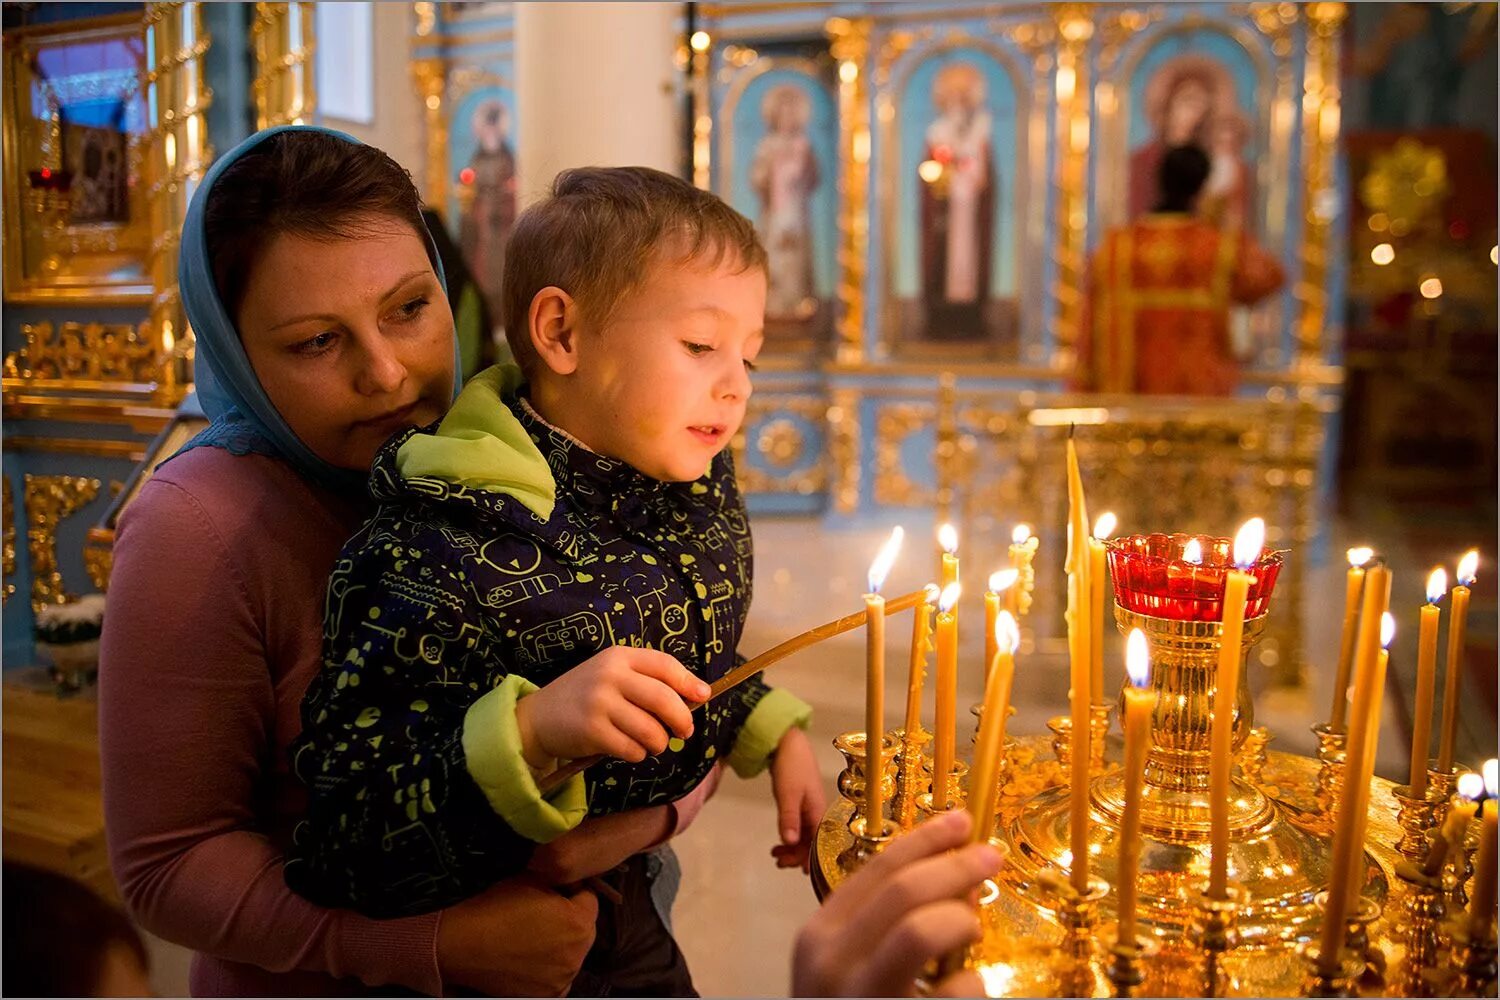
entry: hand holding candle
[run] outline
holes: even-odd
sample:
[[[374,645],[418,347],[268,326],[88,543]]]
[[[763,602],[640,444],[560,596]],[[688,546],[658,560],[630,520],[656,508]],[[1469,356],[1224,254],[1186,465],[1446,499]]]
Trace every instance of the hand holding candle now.
[[[1364,567],[1375,554],[1370,547],[1356,547],[1348,549],[1346,555],[1350,566],[1346,578],[1346,600],[1339,656],[1337,664],[1329,726],[1332,731],[1339,732],[1345,727],[1349,681],[1359,620],[1359,611],[1365,572]]]
[[[884,690],[885,602],[879,591],[897,556],[904,533],[901,527],[897,526],[870,566],[868,577],[869,590],[864,597],[866,609],[867,667],[866,690],[866,786],[865,819],[867,836],[878,837],[884,834],[884,811],[883,788],[884,762],[882,750],[884,733]]]
[[[1127,639],[1126,658],[1127,685],[1124,690],[1124,723],[1125,745],[1124,765],[1125,795],[1117,868],[1118,923],[1117,940],[1121,945],[1133,946],[1137,935],[1138,872],[1141,849],[1141,790],[1149,745],[1151,721],[1158,699],[1150,678],[1149,648],[1144,633],[1139,629],[1132,629]]]
[[[995,660],[988,672],[979,733],[975,748],[974,767],[971,773],[968,807],[973,817],[973,840],[977,843],[987,839],[993,825],[998,799],[998,780],[1000,763],[1004,753],[1005,730],[1014,675],[1014,654],[1019,642],[1019,632],[1014,617],[1007,611],[1001,611],[997,617],[995,641],[996,649]]]
[[[1456,574],[1456,585],[1452,591],[1452,603],[1449,621],[1448,642],[1438,762],[1437,768],[1440,773],[1450,773],[1453,769],[1459,693],[1470,591],[1477,573],[1478,550],[1471,550],[1460,560]]]
[[[1106,601],[1106,541],[1115,531],[1118,518],[1111,512],[1106,512],[1097,519],[1088,542],[1089,564],[1089,595],[1091,704],[1100,704],[1106,701],[1103,676],[1104,612]]]
[[[1427,790],[1430,740],[1435,688],[1435,672],[1440,611],[1438,604],[1447,589],[1447,573],[1442,567],[1437,567],[1430,575],[1427,582],[1427,603],[1421,608],[1415,708],[1413,714],[1413,732],[1410,759],[1408,785],[1411,795],[1418,799],[1424,798]]]
[[[1233,558],[1237,568],[1226,573],[1222,624],[1211,736],[1211,788],[1210,799],[1211,857],[1209,896],[1217,900],[1228,899],[1227,874],[1229,839],[1230,772],[1232,761],[1232,729],[1239,684],[1245,605],[1253,577],[1248,571],[1259,560],[1265,537],[1264,520],[1253,517],[1242,526],[1234,541]]]

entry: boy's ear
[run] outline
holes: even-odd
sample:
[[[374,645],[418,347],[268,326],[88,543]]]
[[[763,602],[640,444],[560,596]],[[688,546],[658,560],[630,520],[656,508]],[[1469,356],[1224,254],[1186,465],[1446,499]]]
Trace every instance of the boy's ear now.
[[[567,292],[555,286],[547,286],[539,291],[532,299],[528,313],[529,334],[533,348],[545,366],[558,375],[569,375],[576,369],[578,363],[577,346],[577,324],[579,308]]]

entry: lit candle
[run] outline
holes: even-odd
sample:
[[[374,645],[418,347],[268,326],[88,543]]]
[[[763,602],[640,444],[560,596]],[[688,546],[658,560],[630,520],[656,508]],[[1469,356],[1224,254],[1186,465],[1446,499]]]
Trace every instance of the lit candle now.
[[[986,682],[993,665],[997,649],[997,638],[996,627],[1004,593],[1008,597],[1007,591],[1015,584],[1019,576],[1018,571],[1012,568],[995,572],[989,577],[987,590],[984,595],[985,611],[985,642],[984,665]]]
[[[1233,718],[1239,684],[1244,616],[1249,587],[1255,578],[1247,571],[1259,560],[1264,540],[1264,520],[1253,517],[1241,527],[1234,540],[1233,560],[1237,568],[1227,572],[1223,605],[1220,652],[1217,671],[1211,739],[1210,806],[1211,857],[1209,895],[1218,900],[1228,899],[1227,872],[1229,845],[1229,810],[1231,789],[1232,739]]]
[[[1014,654],[1019,641],[1019,633],[1014,617],[1006,610],[997,617],[994,636],[996,651],[993,663],[988,671],[978,740],[975,747],[974,769],[971,775],[968,805],[973,821],[972,840],[977,843],[987,840],[992,829],[998,801],[998,782],[1000,762],[1004,752],[1005,727],[1014,675]]]
[[[1089,601],[1091,676],[1091,702],[1098,705],[1106,700],[1103,677],[1105,592],[1106,588],[1106,541],[1114,532],[1117,522],[1116,515],[1107,511],[1098,518],[1088,542],[1089,558]]]
[[[1124,760],[1125,800],[1117,867],[1118,919],[1117,941],[1124,945],[1133,945],[1137,932],[1137,876],[1141,850],[1140,829],[1141,825],[1140,802],[1152,717],[1158,697],[1150,682],[1149,651],[1144,633],[1139,629],[1132,629],[1127,639],[1126,670],[1129,683],[1124,688],[1124,726],[1125,742]]]
[[[1350,566],[1346,578],[1346,600],[1339,656],[1337,663],[1332,706],[1329,725],[1332,731],[1344,730],[1350,675],[1359,620],[1359,611],[1362,587],[1365,576],[1364,566],[1373,556],[1373,550],[1368,547],[1348,548],[1346,555]]]
[[[1477,573],[1478,550],[1470,550],[1461,560],[1457,568],[1456,585],[1452,590],[1452,603],[1449,620],[1448,643],[1438,762],[1437,768],[1440,773],[1452,772],[1453,764],[1462,658],[1471,585]]]
[[[1356,867],[1362,869],[1364,852],[1359,818],[1367,812],[1384,681],[1382,666],[1386,659],[1379,656],[1383,616],[1389,603],[1390,573],[1380,564],[1366,570],[1354,664],[1354,702],[1346,745],[1345,781],[1338,802],[1329,897],[1320,938],[1319,964],[1322,975],[1336,975],[1344,943],[1348,914],[1361,886]]]
[[[914,611],[905,720],[905,733],[910,737],[917,733],[920,727],[921,700],[925,677],[927,655],[931,648],[932,606],[937,600],[939,591],[935,584],[928,584],[924,589],[922,599]]]
[[[958,534],[953,524],[945,523],[938,530],[938,541],[942,550],[941,563],[940,585],[945,588],[951,584],[959,582],[959,561],[956,553],[958,545]]]
[[[937,672],[934,747],[933,808],[938,811],[946,810],[951,799],[949,786],[955,751],[957,660],[958,645],[956,607],[961,591],[960,583],[952,583],[943,589],[939,597],[936,621],[936,644]]]
[[[1437,567],[1430,575],[1427,582],[1427,602],[1420,610],[1419,650],[1417,667],[1416,700],[1414,713],[1408,784],[1412,797],[1419,799],[1425,797],[1427,788],[1432,715],[1434,701],[1437,640],[1441,612],[1437,605],[1447,588],[1447,575],[1443,567]]]
[[[866,779],[865,815],[867,836],[882,836],[884,832],[883,774],[885,623],[885,599],[878,593],[895,560],[903,538],[903,528],[897,526],[870,566],[868,573],[869,590],[864,596],[866,611]]]
[[[1485,792],[1483,777],[1471,772],[1459,776],[1456,793],[1450,804],[1448,813],[1440,830],[1434,839],[1422,869],[1427,876],[1436,876],[1441,873],[1449,853],[1463,844],[1469,824],[1473,817]]]
[[[1495,919],[1497,884],[1497,791],[1497,761],[1492,758],[1483,767],[1486,792],[1489,797],[1482,806],[1480,843],[1475,862],[1475,872],[1472,885],[1469,915],[1469,933],[1471,941],[1487,940],[1491,933],[1491,924]]]
[[[1071,724],[1070,817],[1071,879],[1076,892],[1085,893],[1088,887],[1088,794],[1090,775],[1090,628],[1087,615],[1089,597],[1087,543],[1088,533],[1086,509],[1075,444],[1071,432],[1066,445],[1069,512],[1066,569],[1068,579],[1067,620],[1070,658],[1070,712]]]

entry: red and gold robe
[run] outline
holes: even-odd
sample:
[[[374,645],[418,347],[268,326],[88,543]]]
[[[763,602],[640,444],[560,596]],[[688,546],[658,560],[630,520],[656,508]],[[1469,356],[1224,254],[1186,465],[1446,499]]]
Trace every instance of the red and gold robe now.
[[[1162,213],[1145,216],[1131,225],[1109,230],[1091,262],[1088,309],[1080,340],[1080,383],[1092,391],[1155,394],[1226,395],[1233,392],[1238,380],[1238,366],[1227,335],[1230,306],[1251,305],[1279,289],[1285,277],[1277,261],[1241,232],[1224,230],[1185,214]]]

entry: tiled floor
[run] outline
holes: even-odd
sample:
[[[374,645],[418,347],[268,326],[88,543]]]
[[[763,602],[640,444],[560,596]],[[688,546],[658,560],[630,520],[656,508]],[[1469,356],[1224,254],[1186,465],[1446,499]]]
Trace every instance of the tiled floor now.
[[[788,986],[788,959],[796,929],[817,906],[806,878],[797,873],[777,870],[768,852],[775,840],[775,816],[768,777],[746,782],[729,776],[693,828],[676,843],[685,875],[674,921],[700,991],[709,996],[784,996]],[[836,530],[812,520],[757,519],[757,595],[742,649],[752,655],[811,625],[858,609],[866,565],[889,529],[889,524]],[[1257,719],[1273,728],[1275,749],[1311,752],[1309,726],[1326,714],[1332,688],[1325,666],[1336,649],[1343,601],[1342,564],[1309,567],[1304,611],[1312,671],[1307,690],[1258,690]],[[790,688],[815,706],[813,733],[830,798],[840,761],[830,742],[841,731],[863,728],[863,654],[861,633],[851,633],[783,662],[768,675],[772,683]],[[1036,654],[1019,662],[1012,733],[1043,732],[1045,720],[1065,709],[1066,665],[1061,656]],[[1411,581],[1427,571],[1402,544],[1400,532],[1392,531],[1378,539],[1397,574],[1397,604],[1407,636],[1393,654],[1392,686],[1410,686],[1417,599]],[[932,569],[918,564],[929,550],[930,526],[910,522],[907,553],[893,575],[890,593],[911,589],[925,581]],[[980,633],[972,624],[964,632],[960,692],[960,706],[979,700]],[[186,988],[186,962],[179,948],[156,947],[156,983],[164,994],[181,994]],[[1388,708],[1378,767],[1385,776],[1404,777],[1407,746]],[[889,630],[891,674],[888,705],[899,706],[904,682],[907,615]],[[1483,711],[1468,720],[1462,745],[1468,760],[1495,743],[1493,715]],[[1039,586],[1060,574],[1062,552],[1043,552],[1038,556]],[[1353,542],[1338,528],[1327,550],[1337,554]],[[978,617],[978,605],[963,607],[970,623]]]

